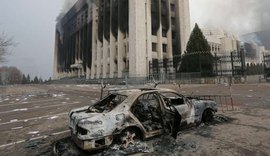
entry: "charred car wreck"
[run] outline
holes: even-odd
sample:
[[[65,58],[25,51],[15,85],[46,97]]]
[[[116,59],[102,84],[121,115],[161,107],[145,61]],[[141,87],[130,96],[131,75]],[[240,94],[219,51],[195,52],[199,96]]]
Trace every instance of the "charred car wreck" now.
[[[177,132],[181,129],[180,126],[204,122],[212,119],[213,115],[217,110],[216,103],[209,100],[205,101],[196,99],[191,99],[179,94],[174,91],[166,89],[135,89],[131,90],[122,90],[111,93],[101,100],[92,106],[89,106],[73,110],[69,114],[69,126],[71,130],[72,137],[77,146],[84,150],[90,151],[104,148],[110,146],[114,141],[118,141],[126,147],[136,139],[146,139],[166,133],[170,133],[173,137],[177,137]]]

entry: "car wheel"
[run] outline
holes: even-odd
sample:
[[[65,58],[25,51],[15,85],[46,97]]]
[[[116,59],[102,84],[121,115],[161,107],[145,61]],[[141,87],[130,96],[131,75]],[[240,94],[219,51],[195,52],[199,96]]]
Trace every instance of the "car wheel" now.
[[[214,117],[213,112],[213,111],[209,109],[205,110],[202,116],[202,122],[204,122],[204,123],[213,121],[213,115]]]
[[[120,138],[120,142],[124,148],[127,148],[130,144],[134,144],[135,143],[135,139],[136,140],[139,138],[138,135],[135,130],[129,129],[128,130],[124,130],[121,134],[119,140]]]

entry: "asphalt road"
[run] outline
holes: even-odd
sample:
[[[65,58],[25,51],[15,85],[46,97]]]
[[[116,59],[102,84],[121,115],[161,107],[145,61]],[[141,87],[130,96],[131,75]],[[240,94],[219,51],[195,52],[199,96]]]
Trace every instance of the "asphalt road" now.
[[[99,99],[100,95],[99,86],[77,85],[38,85],[36,86],[18,86],[0,87],[0,155],[50,155],[52,150],[52,146],[54,142],[70,136],[67,120],[68,120],[68,112],[72,109],[92,104],[94,101]],[[154,147],[161,150],[155,153],[157,156],[159,152],[164,152],[170,155],[176,153],[183,155],[270,155],[270,138],[269,134],[270,128],[270,84],[233,85],[230,92],[229,86],[225,85],[182,85],[180,89],[173,85],[165,85],[159,86],[177,90],[181,93],[187,95],[227,95],[231,93],[233,97],[236,110],[227,112],[219,112],[234,119],[231,122],[219,125],[205,126],[188,130],[182,131],[175,143],[169,141],[169,143],[165,142],[166,147]],[[188,149],[182,148],[179,150],[178,145],[184,147],[189,144],[197,148]],[[170,148],[171,143],[177,145],[175,148]],[[158,142],[163,143],[161,138]]]
[[[19,153],[23,155],[33,155],[38,154],[37,148],[42,151],[39,146],[47,146],[51,144],[50,140],[54,140],[61,136],[69,134],[69,130],[67,126],[68,112],[72,109],[89,105],[101,95],[97,90],[88,91],[86,93],[84,86],[77,86],[77,90],[73,87],[71,88],[67,85],[58,87],[52,86],[36,86],[34,87],[48,90],[45,93],[31,94],[31,88],[30,93],[26,93],[14,95],[9,95],[1,96],[0,103],[0,155],[16,155]],[[43,139],[44,143],[35,142]]]

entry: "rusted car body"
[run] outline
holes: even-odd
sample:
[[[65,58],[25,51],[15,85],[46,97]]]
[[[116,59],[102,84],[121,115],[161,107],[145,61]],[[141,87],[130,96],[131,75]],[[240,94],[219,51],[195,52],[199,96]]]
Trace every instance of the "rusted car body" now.
[[[69,114],[69,126],[71,130],[73,140],[81,149],[90,151],[104,148],[112,144],[112,142],[117,140],[121,142],[124,146],[128,146],[132,142],[134,138],[146,139],[166,133],[170,133],[176,135],[181,125],[197,123],[211,119],[213,113],[217,111],[216,104],[214,101],[205,101],[193,99],[189,99],[172,90],[164,89],[134,89],[132,90],[121,90],[110,94],[92,106],[88,106],[73,110]]]

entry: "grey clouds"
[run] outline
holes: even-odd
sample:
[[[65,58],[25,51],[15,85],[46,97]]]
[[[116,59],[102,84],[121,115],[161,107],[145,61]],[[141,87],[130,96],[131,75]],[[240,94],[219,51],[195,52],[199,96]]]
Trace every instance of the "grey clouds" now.
[[[190,0],[191,11],[192,23],[196,22],[203,27],[214,27],[223,28],[229,32],[233,32],[237,34],[242,34],[249,33],[262,30],[270,29],[270,0]]]

